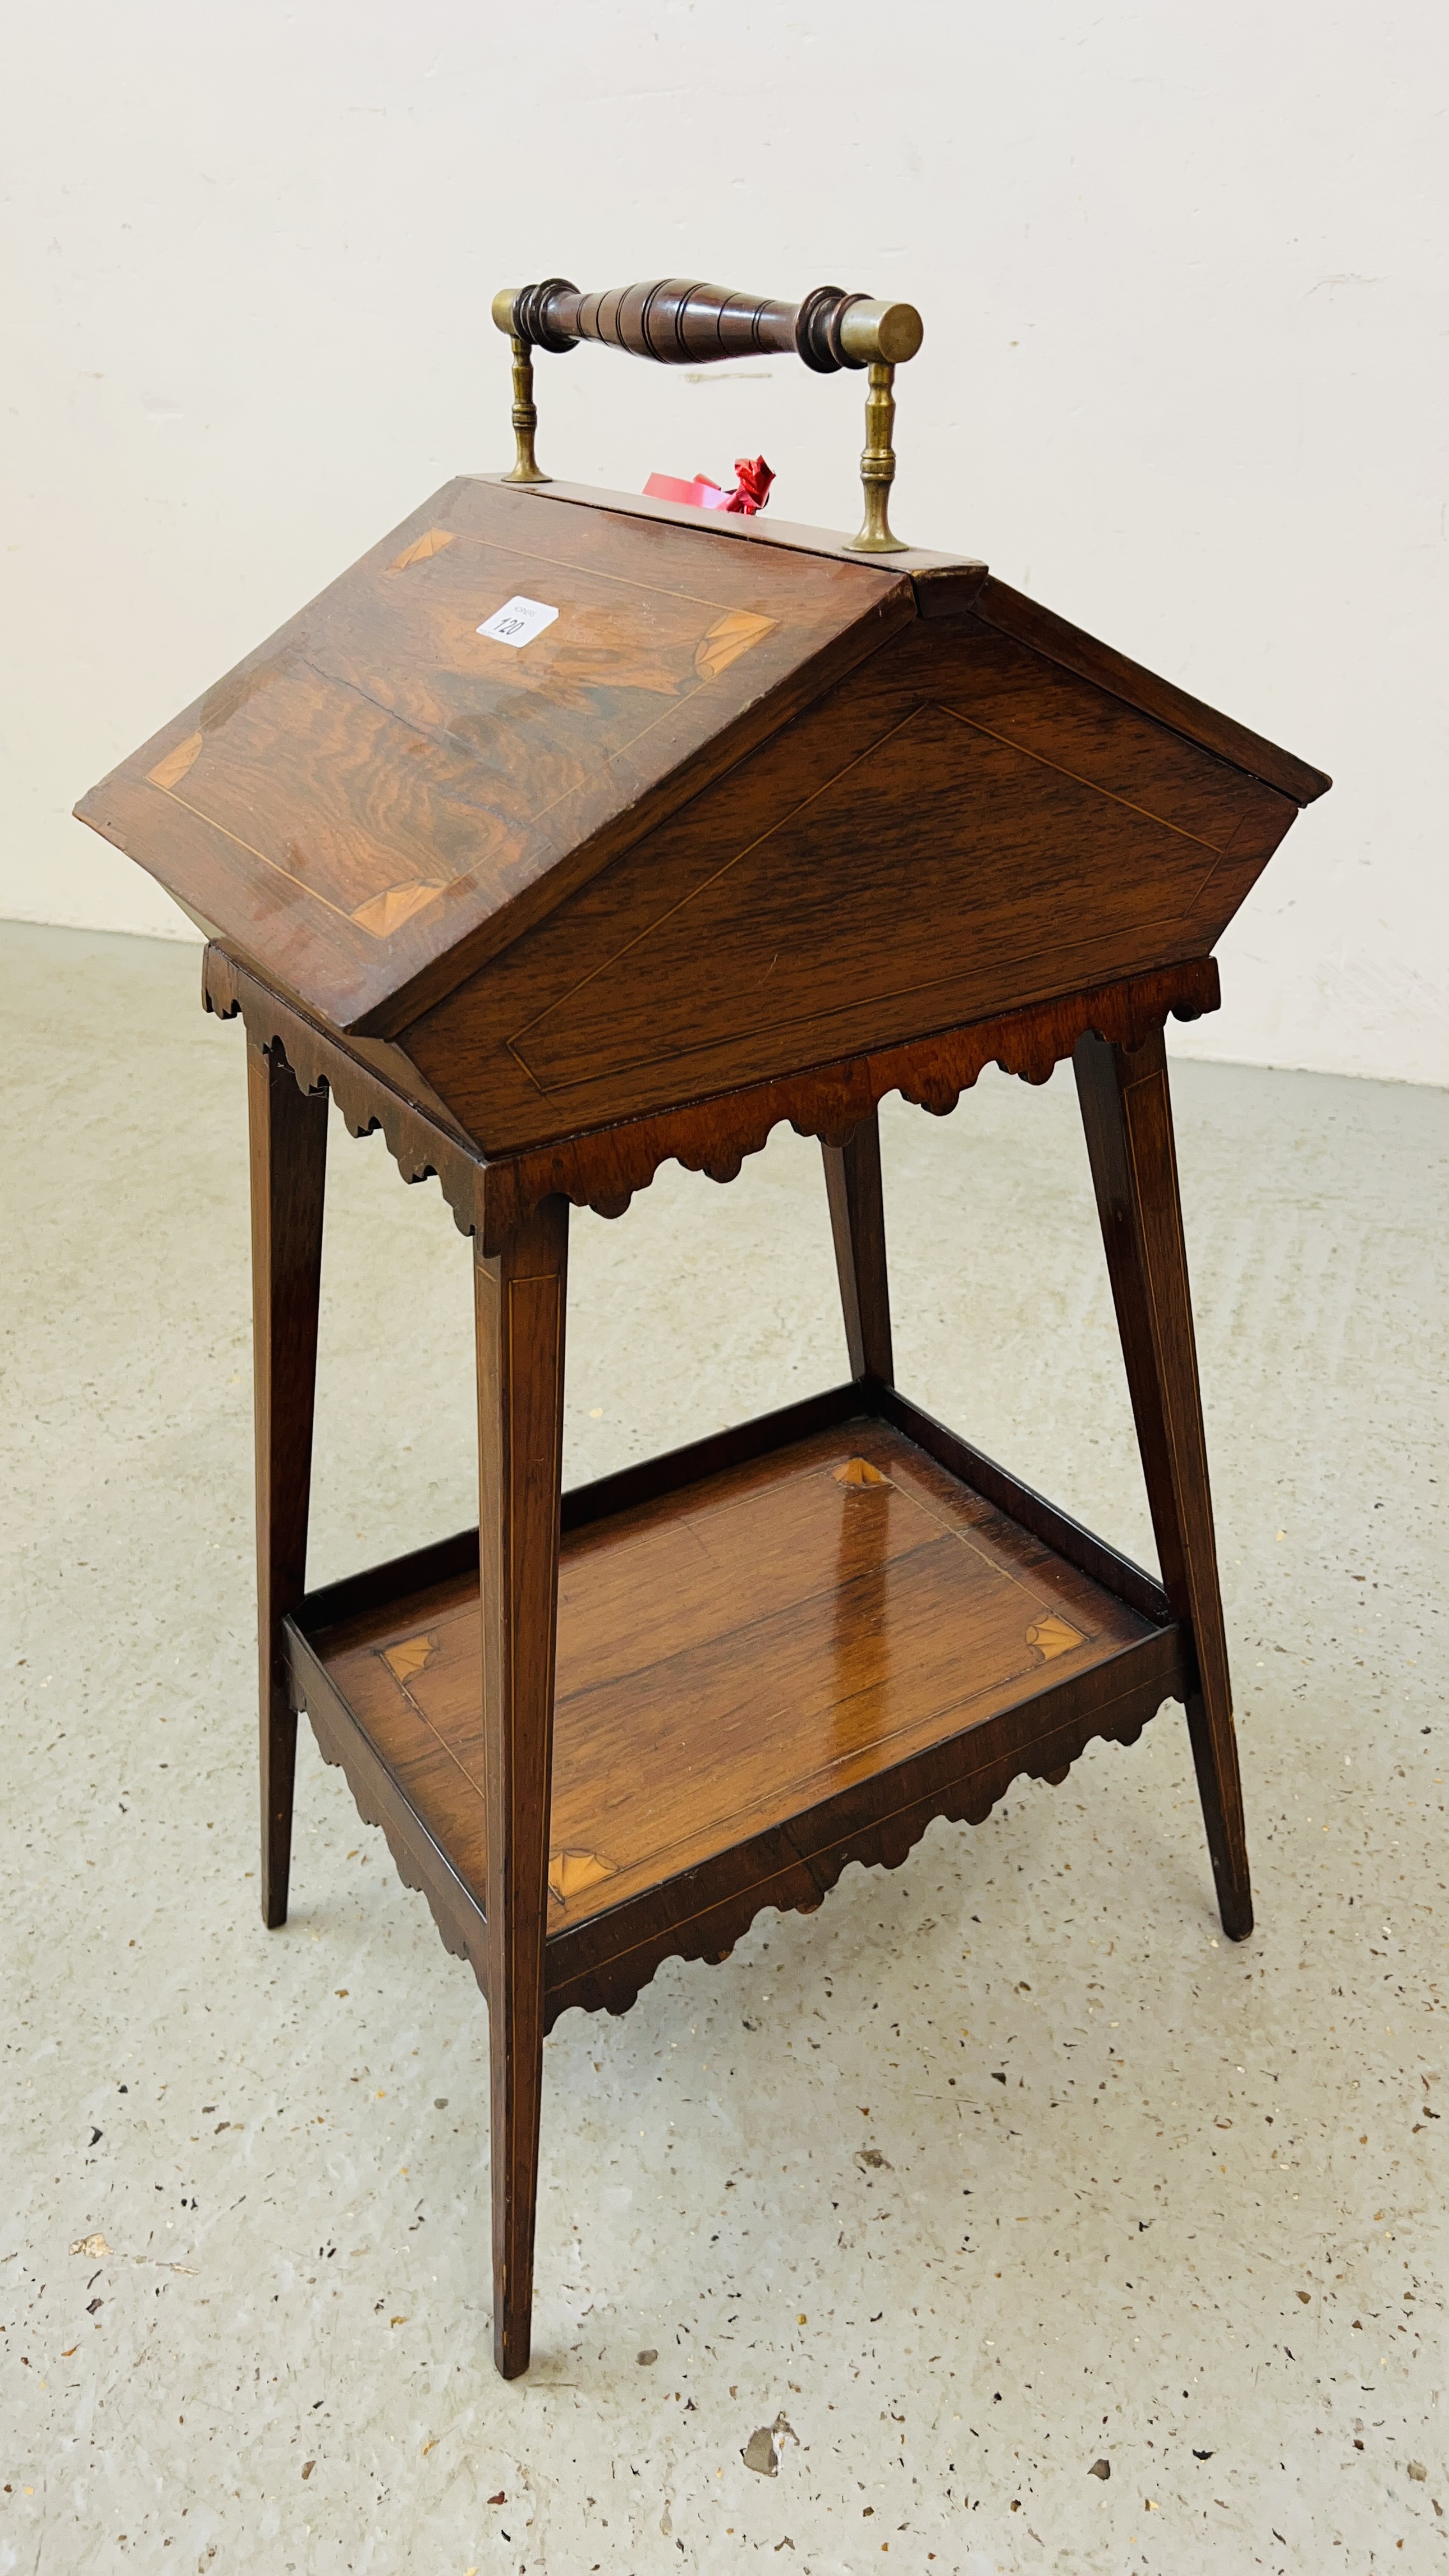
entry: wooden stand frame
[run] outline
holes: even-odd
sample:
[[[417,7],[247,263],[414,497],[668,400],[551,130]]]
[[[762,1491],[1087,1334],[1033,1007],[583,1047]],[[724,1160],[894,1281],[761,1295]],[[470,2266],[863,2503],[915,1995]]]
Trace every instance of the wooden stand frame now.
[[[297,1710],[306,1708],[325,1758],[343,1763],[363,1817],[383,1827],[404,1881],[425,1891],[448,1949],[468,1958],[490,2007],[495,2355],[505,2377],[528,2367],[543,2035],[565,2008],[624,2010],[668,1955],[722,1959],[764,1906],[811,1910],[851,1860],[896,1866],[936,1816],[980,1821],[1022,1772],[1058,1781],[1093,1738],[1132,1742],[1167,1696],[1184,1700],[1224,1930],[1242,1939],[1253,1919],[1161,1023],[1217,999],[1211,960],[1154,974],[720,1100],[489,1164],[437,1105],[408,1095],[385,1062],[335,1038],[213,946],[204,971],[207,1007],[247,1017],[252,1156],[264,1921],[286,1919]],[[876,1103],[888,1087],[943,1110],[992,1058],[1038,1082],[1068,1053],[1073,1058],[1163,1579],[1161,1585],[916,1408],[895,1388]],[[851,1376],[842,1387],[564,1496],[560,1478],[569,1199],[616,1214],[669,1156],[729,1179],[781,1116],[821,1137]],[[328,1093],[357,1133],[380,1124],[407,1178],[436,1173],[476,1254],[480,1528],[309,1596],[305,1569]],[[637,1670],[612,1721],[609,1615],[651,1579],[695,1708],[701,1775],[736,1758],[709,1712],[722,1657],[756,1666],[802,1707],[800,1748],[748,1745],[717,1809],[684,1812],[643,1757],[664,1684]],[[720,1557],[788,1526],[787,1556],[837,1569],[813,1591],[677,1619],[667,1576],[679,1530],[708,1522]],[[825,1705],[842,1671],[881,1714],[847,1739]],[[574,1608],[558,1679],[561,1550]],[[895,1663],[872,1680],[871,1641],[890,1631]]]

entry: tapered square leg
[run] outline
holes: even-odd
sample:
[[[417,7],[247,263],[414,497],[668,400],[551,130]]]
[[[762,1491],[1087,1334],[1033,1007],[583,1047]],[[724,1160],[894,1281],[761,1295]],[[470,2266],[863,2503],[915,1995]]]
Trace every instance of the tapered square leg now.
[[[1089,1034],[1075,1048],[1075,1071],[1128,1381],[1165,1590],[1192,1643],[1197,1683],[1187,1702],[1188,1724],[1223,1928],[1235,1940],[1251,1932],[1253,1919],[1241,1792],[1177,1173],[1165,1045],[1160,1028],[1133,1054]]]
[[[530,1218],[500,1255],[475,1259],[480,1475],[480,1598],[488,1853],[487,1892],[495,2361],[506,2379],[524,2372],[529,2361],[544,2017],[544,1980],[560,1507],[568,1201],[552,1196]]]
[[[821,1144],[851,1374],[856,1380],[873,1379],[890,1385],[894,1377],[878,1121],[874,1108],[843,1147]]]
[[[247,1054],[250,1133],[256,1521],[260,1714],[261,1908],[269,1929],[285,1922],[288,1900],[297,1725],[286,1675],[281,1628],[304,1594],[313,1430],[328,1105],[327,1092],[303,1093],[278,1049],[269,1053],[249,1037]]]

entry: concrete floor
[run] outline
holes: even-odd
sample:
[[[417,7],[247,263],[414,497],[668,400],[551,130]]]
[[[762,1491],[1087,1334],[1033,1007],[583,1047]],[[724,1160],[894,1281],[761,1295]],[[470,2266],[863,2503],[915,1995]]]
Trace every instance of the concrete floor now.
[[[723,1969],[670,1964],[624,2021],[568,2015],[548,2045],[534,2370],[505,2388],[489,2361],[485,2012],[309,1739],[301,1763],[293,1920],[268,1936],[256,1916],[244,1076],[241,1032],[202,1018],[192,950],[13,927],[0,940],[7,985],[8,1728],[1,2570],[592,2576],[773,2561],[804,2571],[1200,2570],[1438,2568],[1449,2559],[1442,2187],[1449,2128],[1444,2062],[1444,1270],[1449,1231],[1449,1097],[1424,1091],[1185,1063],[1178,1074],[1180,1141],[1261,1928],[1243,1950],[1219,1937],[1181,1712],[1168,1707],[1136,1749],[1093,1749],[1060,1790],[1023,1784],[978,1832],[937,1825],[896,1875],[851,1871],[814,1919],[763,1917]],[[883,1113],[902,1379],[914,1393],[1136,1553],[1151,1549],[1068,1074],[1038,1094],[990,1075],[945,1123],[889,1102]],[[669,1169],[622,1223],[574,1220],[568,1473],[581,1478],[843,1374],[818,1153],[786,1132],[727,1191]],[[468,1253],[440,1200],[334,1124],[313,1576],[322,1579],[474,1518]]]

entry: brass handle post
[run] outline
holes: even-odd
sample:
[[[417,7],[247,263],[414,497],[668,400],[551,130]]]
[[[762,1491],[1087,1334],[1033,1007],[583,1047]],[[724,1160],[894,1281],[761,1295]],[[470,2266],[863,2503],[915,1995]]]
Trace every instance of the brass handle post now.
[[[860,463],[865,515],[859,533],[848,542],[852,550],[878,555],[906,550],[891,532],[888,518],[889,496],[896,468],[892,438],[895,410],[893,390],[894,366],[876,361],[870,366],[868,395],[865,408],[866,442]]]
[[[513,395],[511,422],[515,437],[515,464],[502,479],[512,483],[540,484],[551,480],[538,466],[535,449],[538,412],[535,404],[531,344],[521,336],[511,335]]]

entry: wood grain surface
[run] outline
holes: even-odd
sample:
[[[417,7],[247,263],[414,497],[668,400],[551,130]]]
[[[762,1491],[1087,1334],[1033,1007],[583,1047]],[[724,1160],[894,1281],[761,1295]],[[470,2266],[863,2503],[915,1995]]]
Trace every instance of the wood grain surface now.
[[[546,1926],[562,1443],[568,1204],[556,1196],[544,1201],[499,1256],[475,1246],[481,1562],[467,1647],[472,1736],[463,1756],[484,1792],[491,2107],[495,2361],[505,2379],[521,2374],[529,2358],[545,2003]],[[390,1642],[377,1660],[379,1669],[419,1706],[430,1703],[437,1652],[431,1632]]]
[[[1206,956],[1297,813],[1290,799],[969,614],[901,629],[783,732],[595,876],[579,893],[409,1028],[400,1045],[490,1154],[777,1077],[848,1052],[874,1050],[1091,985]]]
[[[975,605],[983,621],[1031,646],[1043,656],[1091,680],[1133,706],[1286,795],[1301,807],[1314,801],[1332,786],[1330,775],[1208,705],[994,577],[981,586]]]
[[[284,1060],[249,1037],[247,1048],[250,1167],[261,1836],[260,1896],[263,1920],[270,1929],[285,1922],[288,1904],[297,1720],[288,1684],[284,1623],[304,1597],[310,1497],[328,1113],[328,1094],[300,1089]]]
[[[950,614],[971,605],[988,577],[987,563],[974,556],[908,545],[890,559],[890,572],[910,580],[919,614]],[[785,518],[772,503],[770,509],[750,517],[716,513],[715,530],[727,540],[779,551],[803,553],[851,563],[862,560],[845,532],[825,530]],[[546,486],[519,487],[523,492],[581,508],[606,509],[615,515],[683,526],[698,526],[699,511],[690,505],[667,501],[647,493],[631,494],[555,479]]]
[[[551,1928],[612,1906],[1033,1695],[1048,1667],[1061,1679],[1150,1634],[1152,1624],[1034,1540],[887,1425],[866,1418],[565,1535],[561,1560],[553,1786],[549,1833]],[[466,1575],[314,1638],[314,1649],[386,1763],[466,1879],[483,1891],[487,1847],[484,1731],[478,1691],[478,1581]],[[564,1885],[561,1855],[588,1856]]]
[[[953,616],[974,606],[985,622],[1026,643],[1048,659],[1095,682],[1128,704],[1305,806],[1327,791],[1332,782],[1325,772],[1221,712],[993,576],[981,558],[910,546],[891,559],[892,569],[910,578],[921,617]],[[772,509],[768,514],[719,520],[720,534],[735,542],[853,559],[846,534],[786,521]],[[684,505],[554,480],[539,496],[585,508],[605,507],[617,515],[691,524],[697,515]]]
[[[491,1161],[432,1097],[428,1086],[398,1047],[338,1036],[212,944],[202,962],[205,1006],[223,1017],[243,1014],[249,1037],[283,1058],[304,1090],[327,1084],[353,1135],[381,1130],[404,1179],[414,1183],[436,1175],[461,1232],[479,1233],[487,1251],[498,1252],[541,1200],[556,1193],[615,1218],[669,1159],[727,1183],[783,1120],[832,1146],[844,1146],[880,1100],[893,1090],[935,1115],[946,1115],[989,1063],[1034,1084],[1044,1083],[1090,1029],[1133,1050],[1170,1014],[1189,1021],[1220,1006],[1216,961],[1202,958],[1113,985],[1059,995],[1050,1001],[893,1048],[811,1068],[787,1078]]]
[[[1230,1939],[1244,1939],[1254,1926],[1248,1858],[1165,1050],[1158,1031],[1132,1056],[1094,1036],[1083,1037],[1074,1056],[1077,1084],[1164,1589],[1190,1643],[1196,1674],[1187,1699],[1189,1729],[1223,1926]]]
[[[840,1050],[822,1023],[859,1004],[872,1016],[872,1042],[1036,997],[1086,930],[1079,974],[1096,980],[1208,950],[1295,809],[1327,786],[1325,777],[958,559],[916,557],[889,570],[805,542],[590,495],[458,477],[85,797],[77,814],[152,871],[203,928],[338,1030],[391,1040],[566,905],[569,932],[479,1004],[462,1079],[502,1047],[524,1083],[590,1118],[606,1112],[579,1092],[639,1065],[636,999],[625,970],[618,1027],[603,1030],[590,981],[614,979],[626,949],[643,980],[668,984],[676,1035],[696,1000],[705,1014],[684,1077],[717,1042],[717,994],[731,990],[759,1005],[733,1037],[754,1041],[756,1071],[718,1069],[714,1087]],[[515,594],[559,612],[519,651],[478,631]],[[1025,872],[1025,942],[1009,973],[991,870]],[[932,902],[952,908],[974,943],[930,967],[917,926]],[[647,843],[643,874],[611,879],[602,919],[569,903],[602,869]],[[883,891],[901,904],[900,938],[856,991],[862,947],[880,946]],[[864,658],[870,677],[807,730],[796,721]],[[800,984],[827,964],[819,1009],[803,1008]],[[1191,873],[1184,837],[1213,852],[1215,868]],[[661,1097],[656,1081],[610,1112],[625,1115]],[[669,892],[665,912],[638,912],[646,887]],[[1233,777],[1282,802],[1245,806]],[[1115,830],[1123,881],[1102,872]],[[778,736],[784,765],[749,761]],[[502,1143],[524,1137],[505,1104]]]
[[[821,1144],[848,1357],[853,1379],[891,1383],[894,1369],[878,1115],[873,1107],[844,1145]]]
[[[78,815],[128,852],[271,979],[337,1026],[380,1036],[486,954],[795,713],[890,626],[915,617],[909,581],[865,564],[739,549],[694,529],[537,505],[494,483],[457,479],[82,800]],[[479,635],[479,626],[516,594],[556,607],[558,618],[521,650]]]

